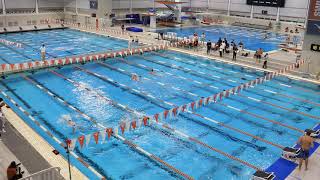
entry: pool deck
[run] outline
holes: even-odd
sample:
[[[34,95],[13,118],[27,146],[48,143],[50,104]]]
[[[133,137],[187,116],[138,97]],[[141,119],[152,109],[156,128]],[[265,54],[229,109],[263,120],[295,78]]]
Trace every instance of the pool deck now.
[[[25,164],[26,173],[32,173],[37,171],[36,167],[27,166],[27,162],[33,164],[41,160],[42,167],[61,167],[61,174],[67,179],[69,178],[67,161],[60,155],[54,155],[52,152],[53,148],[50,144],[31,128],[16,114],[10,109],[4,107],[3,111],[8,121],[6,129],[8,129],[12,124],[12,130],[7,130],[6,134],[19,134],[18,136],[24,137],[25,143],[29,144],[33,150],[37,151],[39,158],[32,158],[25,163],[23,158],[18,153],[11,150],[9,146],[5,145],[5,143],[0,141],[0,160],[1,164],[0,169],[1,173],[5,167],[6,170],[7,163],[12,160],[16,160]],[[296,167],[286,179],[291,180],[297,179],[312,180],[320,176],[320,164],[319,160],[320,154],[320,147],[310,156],[309,169],[308,171],[301,170],[300,172]],[[220,61],[255,69],[263,71],[271,71],[275,70],[271,68],[266,70],[261,68],[261,64],[249,63],[250,60],[241,58],[237,61],[232,61],[229,57],[219,58],[216,54],[208,56],[203,49],[201,51],[195,52],[192,50],[187,50],[179,48],[169,48],[172,50],[203,57],[211,59],[215,59]],[[147,44],[157,44],[163,42],[155,40],[149,32],[145,33],[131,34],[135,36],[138,35],[141,41]],[[80,172],[76,167],[72,166],[72,178],[77,180],[88,179],[85,175]],[[320,81],[306,79],[288,74],[284,74],[286,76],[297,79],[320,84]],[[118,36],[110,34],[94,31],[96,30],[86,30],[79,28],[75,28],[77,29],[102,35],[112,36],[118,38]],[[282,52],[271,55],[271,57],[283,57],[287,55]],[[121,39],[128,40],[129,36],[121,36]],[[288,63],[294,63],[293,58],[289,59]],[[278,65],[285,65],[286,63],[280,61]],[[144,37],[149,37],[145,40],[141,39]],[[250,61],[254,61],[252,57]],[[6,162],[4,166],[2,162]],[[4,159],[3,154],[6,154]],[[3,135],[3,140],[4,138],[6,135]],[[18,137],[12,137],[16,139]]]
[[[320,161],[319,163],[320,155],[320,148],[316,148],[318,149],[313,153],[309,159],[309,166],[307,171],[304,170],[304,163],[301,170],[298,169],[298,165],[294,170],[294,171],[290,173],[290,175],[285,179],[290,180],[314,180],[319,179],[320,175]],[[320,142],[319,140],[318,140],[317,141],[319,144]]]

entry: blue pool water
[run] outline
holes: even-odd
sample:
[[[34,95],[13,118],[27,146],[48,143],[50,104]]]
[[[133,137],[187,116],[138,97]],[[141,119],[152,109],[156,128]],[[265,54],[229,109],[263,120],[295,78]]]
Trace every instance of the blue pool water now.
[[[153,115],[172,108],[171,104],[179,106],[214,94],[265,75],[263,72],[170,51],[164,51],[157,53],[148,53],[141,56],[130,56],[122,60],[111,59],[106,62],[78,65],[82,68],[118,82],[114,84],[71,66],[53,70],[58,73],[77,82],[90,89],[90,93],[86,88],[75,86],[69,82],[49,71],[40,71],[33,74],[16,74],[0,81],[0,89],[4,91],[61,141],[95,132],[101,128],[78,113],[52,97],[21,76],[27,76],[39,85],[46,88],[94,119],[105,127],[117,127],[120,122],[140,118],[144,115]],[[243,92],[239,95],[224,99],[221,103],[213,104],[197,110],[196,113],[262,138],[282,146],[292,146],[301,134],[294,130],[265,121],[264,117],[302,130],[313,127],[319,122],[320,110],[320,87],[316,85],[280,77],[272,80]],[[145,150],[157,156],[169,164],[196,179],[249,179],[255,170],[227,158],[210,150],[174,134],[170,134],[162,127],[153,124],[124,134],[125,137]],[[183,113],[173,120],[165,120],[170,126],[211,146],[263,169],[268,167],[280,157],[281,149],[226,128],[193,114]],[[104,176],[111,179],[175,179],[179,176],[132,149],[119,140],[112,138],[96,145],[92,137],[89,146],[81,149],[78,144],[74,152]],[[18,55],[26,58],[17,58],[17,62],[34,60],[39,58],[39,54],[33,51],[44,41],[48,42],[48,57],[60,57],[99,51],[125,48],[126,42],[102,37],[73,30],[55,30],[35,33],[34,32],[11,35],[6,35],[7,40],[23,42],[26,48],[18,50],[2,45],[1,50]],[[97,179],[96,175],[89,170],[84,168],[78,161],[72,160],[72,163],[91,179]],[[24,118],[27,123],[34,128],[50,143],[57,148],[59,147],[29,120]],[[74,134],[71,128],[62,117],[69,116],[77,123],[77,129]],[[130,111],[121,109],[111,104],[106,98],[122,104],[139,113],[135,114]],[[10,55],[0,53],[2,61],[14,61]],[[131,81],[131,73],[137,73],[141,78],[140,82]],[[243,110],[249,113],[237,112],[234,107]],[[155,76],[149,73],[152,68],[156,71]],[[122,88],[119,84],[126,84],[129,88]],[[262,100],[257,102],[252,99]]]
[[[210,40],[213,42],[217,42],[220,37],[225,38],[226,37],[229,43],[233,40],[238,44],[241,40],[244,44],[244,48],[250,50],[255,51],[259,48],[261,48],[265,51],[271,51],[279,49],[279,44],[285,41],[287,36],[279,34],[268,32],[268,38],[264,39],[266,32],[262,30],[241,27],[231,26],[217,26],[213,26],[193,27],[179,28],[175,28],[161,29],[156,32],[173,32],[177,33],[179,37],[188,37],[192,35],[196,32],[200,37],[203,32],[206,36],[206,41]],[[293,40],[296,42],[300,39],[296,36]]]
[[[91,75],[74,67],[67,67],[53,70],[60,74],[84,85],[108,98],[113,100],[139,112],[140,116],[118,108],[93,93],[83,88],[74,86],[60,77],[48,71],[37,72],[33,74],[24,74],[64,99],[105,126],[110,127],[118,126],[121,121],[135,119],[145,114],[152,115],[173,107],[161,101],[166,101],[176,105],[182,105],[216,93],[264,75],[262,72],[170,51],[165,51],[160,55],[156,53],[148,53],[141,56],[126,57],[124,61],[112,59],[107,61],[103,65],[96,63],[81,65],[82,68],[118,82],[127,85],[129,89],[122,88]],[[219,103],[207,106],[196,111],[197,113],[280,145],[285,146],[292,146],[301,134],[292,130],[234,110],[230,106],[304,130],[312,127],[320,121],[312,116],[320,117],[320,105],[319,86],[289,79],[285,77],[279,77],[241,93],[244,96],[236,95],[222,101],[225,106]],[[153,124],[149,127],[145,127],[126,133],[125,137],[147,151],[159,157],[171,165],[196,179],[249,179],[255,170],[229,159],[217,153],[167,132],[163,128]],[[98,127],[44,92],[17,74],[0,81],[0,88],[4,91],[38,120],[62,141],[67,137],[72,138],[97,131]],[[184,113],[172,120],[164,120],[172,127],[209,145],[214,147],[263,169],[268,167],[281,155],[281,149],[223,127],[192,114]],[[82,149],[77,145],[75,152],[84,159],[100,173],[110,179],[176,179],[178,176],[132,149],[117,139],[112,138],[96,145],[92,139],[88,147]],[[77,123],[78,129],[73,135],[72,130],[61,117],[68,115]],[[258,99],[279,106],[294,110],[294,113],[274,106],[256,102],[246,97]],[[131,81],[130,73],[137,73],[141,78],[140,82]],[[80,169],[91,179],[97,178],[93,173]],[[151,67],[157,71],[155,75],[149,74]],[[153,95],[155,99],[149,98],[146,94]],[[135,93],[132,89],[145,93]],[[276,92],[286,96],[271,93]],[[301,100],[309,100],[308,103]],[[79,163],[73,162],[79,167]]]
[[[30,32],[18,33],[0,34],[0,39],[4,39],[12,42],[21,43],[23,48],[17,48],[17,47],[0,43],[0,64],[10,63],[8,64],[37,60],[41,60],[40,50],[39,50],[42,44],[46,44],[46,58],[49,59],[70,56],[83,54],[87,54],[95,52],[104,52],[106,51],[122,49],[127,47],[127,42],[120,40],[112,38],[108,38],[104,36],[99,36],[92,34],[69,29],[62,29],[58,30],[38,31],[36,32],[32,31]]]

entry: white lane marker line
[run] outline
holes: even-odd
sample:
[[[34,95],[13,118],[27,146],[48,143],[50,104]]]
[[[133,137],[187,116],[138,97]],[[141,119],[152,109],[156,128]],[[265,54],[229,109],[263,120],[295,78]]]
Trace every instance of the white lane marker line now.
[[[150,94],[146,95],[151,98],[156,99],[155,97]]]
[[[196,97],[197,95],[190,92],[187,93],[189,94]]]
[[[236,81],[229,79],[227,80],[234,83],[236,83]]]
[[[212,76],[213,77],[218,78],[222,78],[221,77],[213,75]]]
[[[241,110],[232,106],[228,105],[227,107],[228,107],[237,111],[241,111]]]
[[[268,92],[273,94],[277,94],[278,93],[270,90],[264,89],[265,92]]]
[[[210,87],[215,89],[219,89],[219,88],[211,85]]]
[[[175,106],[173,104],[165,101],[163,102],[171,106]]]
[[[290,87],[291,89],[291,86],[285,84],[279,83],[281,85],[286,87]]]
[[[260,102],[261,100],[254,98],[248,96],[247,98],[248,98],[255,101]]]

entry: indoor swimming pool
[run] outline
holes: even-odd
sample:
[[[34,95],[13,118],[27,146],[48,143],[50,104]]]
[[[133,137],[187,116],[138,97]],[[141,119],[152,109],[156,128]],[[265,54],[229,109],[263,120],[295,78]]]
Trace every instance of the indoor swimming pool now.
[[[252,51],[256,51],[257,49],[262,48],[265,52],[272,51],[280,49],[279,44],[286,41],[287,35],[282,34],[278,34],[268,31],[250,28],[231,26],[226,26],[217,25],[213,26],[192,27],[176,28],[169,28],[158,30],[156,32],[172,32],[177,33],[177,37],[187,37],[191,36],[195,33],[197,33],[200,39],[202,33],[205,33],[206,37],[206,41],[211,40],[211,42],[217,42],[219,38],[224,38],[226,37],[229,43],[233,40],[237,45],[240,41],[244,44],[244,48]],[[292,39],[294,43],[298,43],[300,38],[293,35]],[[267,35],[267,38],[264,37]]]
[[[305,129],[314,127],[320,121],[320,87],[314,84],[290,79],[281,76],[262,84],[258,85],[217,103],[213,103],[193,111],[184,112],[170,119],[163,118],[161,122],[167,124],[166,127],[153,123],[122,134],[119,128],[119,135],[127,140],[99,136],[98,145],[93,137],[82,148],[77,144],[74,151],[100,174],[108,179],[175,179],[185,177],[171,169],[178,169],[184,174],[195,179],[249,179],[256,170],[223,156],[210,148],[194,143],[193,139],[230,155],[262,169],[266,169],[281,156],[282,147],[292,147]],[[237,86],[265,75],[264,72],[171,51],[154,52],[80,65],[67,66],[60,69],[45,70],[32,73],[24,73],[12,75],[0,81],[1,90],[10,97],[62,142],[100,131],[106,128],[118,128],[122,122],[136,120],[177,107]],[[61,42],[54,38],[47,40],[49,48],[53,48],[48,53],[58,57],[85,52],[87,48],[99,52],[109,48],[123,48],[126,44],[121,41],[112,40],[110,43],[107,38],[99,38],[86,34],[90,38],[82,42],[79,50],[75,50],[83,33],[72,30],[57,30],[58,35],[70,40],[64,47],[73,49],[54,52],[54,44]],[[255,47],[261,39],[253,37],[259,32],[252,32],[249,39],[230,33],[229,39],[242,40],[249,49]],[[27,117],[21,113],[21,117],[50,143],[64,154],[62,149]],[[71,159],[72,163],[91,179],[100,179],[97,175],[78,161]],[[266,50],[274,50],[284,37],[272,35],[272,39],[264,42]],[[22,40],[23,43],[29,43],[30,51],[38,46],[31,36]],[[26,61],[39,58],[38,54],[33,56],[31,52],[23,52]],[[132,74],[139,75],[139,81],[131,80]],[[1,94],[16,112],[20,111]],[[57,31],[45,31],[47,36]],[[127,142],[133,142],[136,146],[128,146]],[[199,28],[199,33],[204,30],[210,28]],[[180,133],[173,133],[167,128],[172,129]],[[164,166],[161,161],[166,162],[170,166]],[[73,40],[67,37],[77,35]],[[212,39],[222,35],[212,35]],[[222,28],[217,29],[221,34]],[[186,135],[193,138],[184,138]],[[184,30],[190,32],[195,30]],[[7,59],[2,55],[2,59]]]
[[[8,45],[4,43],[0,43],[0,64],[9,64],[25,62],[30,61],[41,60],[40,49],[41,45],[45,43],[46,49],[46,58],[48,59],[64,57],[91,53],[96,52],[102,52],[122,49],[127,47],[127,42],[113,38],[109,38],[105,36],[100,36],[89,33],[79,31],[70,29],[55,29],[57,30],[37,31],[33,31],[20,33],[16,33],[0,34],[0,38],[12,42],[17,43],[21,43],[22,47],[17,47],[12,45]]]

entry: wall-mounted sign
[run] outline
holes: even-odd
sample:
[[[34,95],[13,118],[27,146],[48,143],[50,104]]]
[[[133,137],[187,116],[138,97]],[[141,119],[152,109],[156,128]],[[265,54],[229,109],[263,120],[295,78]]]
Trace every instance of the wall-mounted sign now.
[[[284,7],[285,5],[285,0],[247,0],[247,4],[249,5],[262,6],[279,7]]]
[[[315,51],[320,52],[320,44],[311,44],[311,51]]]
[[[97,9],[98,7],[98,1],[96,0],[91,0],[89,1],[90,5],[90,9]]]
[[[309,13],[308,19],[311,20],[320,20],[320,0],[310,0]]]

